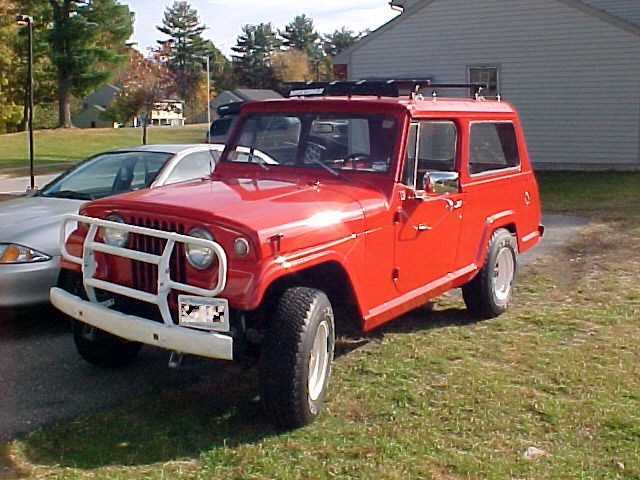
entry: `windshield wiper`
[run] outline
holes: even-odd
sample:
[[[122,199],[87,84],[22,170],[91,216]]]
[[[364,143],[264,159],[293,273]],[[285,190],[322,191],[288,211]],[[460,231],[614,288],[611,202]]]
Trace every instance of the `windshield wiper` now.
[[[83,193],[70,190],[61,190],[54,192],[49,192],[42,195],[45,196],[60,198],[74,199],[83,200],[94,200],[95,198],[94,196],[86,193]]]
[[[248,154],[248,162],[250,163],[254,163],[258,165],[266,171],[270,170],[265,160],[261,158],[261,157],[257,155],[251,150]]]
[[[311,157],[311,158],[306,159],[306,160],[319,165],[323,168],[329,172],[334,176],[346,181],[351,182],[351,179],[338,170],[335,169],[316,158]]]

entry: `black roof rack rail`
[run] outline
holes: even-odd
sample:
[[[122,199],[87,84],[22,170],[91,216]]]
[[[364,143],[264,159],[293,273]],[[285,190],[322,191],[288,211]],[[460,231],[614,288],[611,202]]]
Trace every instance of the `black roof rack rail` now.
[[[388,80],[329,81],[287,82],[283,84],[289,89],[287,97],[330,96],[341,96],[364,95],[383,97],[400,97],[402,91],[407,91],[409,96],[416,94],[423,88],[438,89],[444,88],[449,89],[469,89],[473,99],[487,86],[480,83],[434,83],[429,79],[390,79]]]

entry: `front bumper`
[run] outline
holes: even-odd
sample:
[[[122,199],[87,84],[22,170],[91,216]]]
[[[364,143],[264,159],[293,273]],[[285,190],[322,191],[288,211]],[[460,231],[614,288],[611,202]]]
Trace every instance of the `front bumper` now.
[[[227,360],[233,360],[233,339],[229,336],[213,332],[208,332],[191,329],[172,324],[159,323],[138,316],[121,313],[110,309],[100,304],[93,303],[71,294],[55,286],[50,293],[51,303],[65,314],[77,320],[125,339],[182,353]]]
[[[51,287],[56,285],[59,273],[59,257],[55,257],[48,261],[22,264],[6,264],[0,265],[0,308],[20,308],[46,305],[49,301],[49,291]]]

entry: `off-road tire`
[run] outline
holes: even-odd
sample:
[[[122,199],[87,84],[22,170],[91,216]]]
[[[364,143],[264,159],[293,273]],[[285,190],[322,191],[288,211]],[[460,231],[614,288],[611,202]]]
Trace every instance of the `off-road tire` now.
[[[94,365],[105,368],[117,368],[130,364],[137,356],[142,344],[125,340],[110,334],[104,331],[80,322],[74,322],[73,327],[74,342],[77,350],[81,357],[88,362]]]
[[[334,317],[332,307],[326,295],[320,290],[302,287],[294,287],[285,291],[281,296],[272,319],[268,324],[259,362],[259,385],[261,400],[267,415],[281,428],[297,428],[312,422],[318,414],[325,398],[334,353],[335,341]]]
[[[68,317],[72,322],[73,336],[77,351],[83,359],[94,365],[105,368],[116,368],[124,366],[132,362],[136,358],[142,344],[125,340],[101,330]],[[80,274],[70,271],[62,270],[59,277],[58,286],[71,293],[85,299],[87,298],[82,282]]]
[[[507,309],[511,302],[513,286],[517,272],[517,247],[515,238],[508,230],[501,228],[493,232],[488,244],[487,252],[483,266],[474,278],[462,287],[462,293],[467,309],[473,316],[485,319],[497,317]]]

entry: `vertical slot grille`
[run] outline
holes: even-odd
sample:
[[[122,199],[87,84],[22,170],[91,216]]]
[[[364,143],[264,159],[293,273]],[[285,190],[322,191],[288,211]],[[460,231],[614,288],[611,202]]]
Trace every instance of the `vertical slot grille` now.
[[[131,269],[132,287],[153,294],[157,293],[158,266],[143,262],[131,260]],[[161,255],[166,244],[166,240],[139,234],[131,234],[131,249],[138,251],[157,255]],[[163,221],[146,218],[137,217],[130,219],[129,223],[134,225],[162,231],[184,234],[185,230],[183,225],[172,222]],[[171,278],[179,282],[186,282],[185,266],[185,253],[183,243],[178,243],[174,247],[170,262],[170,268]]]

